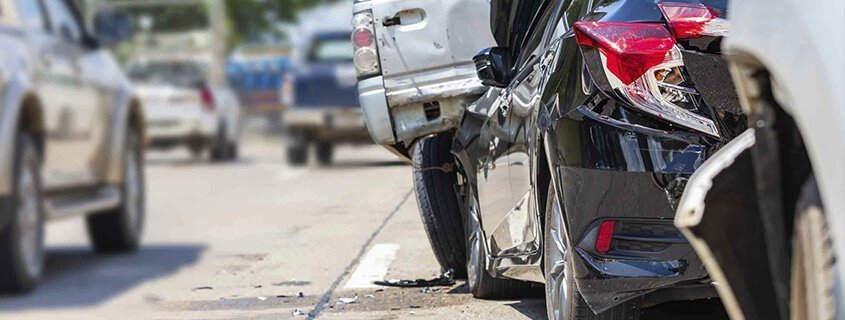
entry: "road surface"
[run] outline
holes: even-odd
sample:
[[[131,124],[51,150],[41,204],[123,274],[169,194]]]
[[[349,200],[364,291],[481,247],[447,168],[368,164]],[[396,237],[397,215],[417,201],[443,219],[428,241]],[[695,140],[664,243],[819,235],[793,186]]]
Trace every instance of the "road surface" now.
[[[280,139],[254,137],[245,141],[240,162],[219,165],[192,159],[182,150],[149,153],[147,162],[148,204],[144,246],[134,255],[96,256],[88,245],[82,219],[60,221],[47,227],[48,260],[45,278],[36,292],[22,296],[0,296],[0,319],[303,319],[307,318],[330,319],[545,319],[542,293],[513,301],[485,301],[472,299],[463,283],[435,290],[374,288],[369,285],[371,279],[404,279],[435,278],[440,270],[431,252],[418,215],[412,190],[411,169],[386,152],[374,146],[340,148],[335,166],[295,168],[284,165]],[[678,319],[682,313],[690,319],[725,318],[717,301],[667,305],[646,311],[645,319]]]

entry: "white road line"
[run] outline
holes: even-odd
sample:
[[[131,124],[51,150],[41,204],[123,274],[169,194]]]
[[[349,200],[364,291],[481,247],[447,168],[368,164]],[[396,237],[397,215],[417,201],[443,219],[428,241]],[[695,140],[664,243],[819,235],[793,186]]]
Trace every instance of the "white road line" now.
[[[390,265],[396,258],[397,253],[400,247],[398,244],[375,244],[372,248],[361,261],[355,271],[347,282],[344,289],[377,288],[378,286],[371,283],[374,281],[384,280]]]

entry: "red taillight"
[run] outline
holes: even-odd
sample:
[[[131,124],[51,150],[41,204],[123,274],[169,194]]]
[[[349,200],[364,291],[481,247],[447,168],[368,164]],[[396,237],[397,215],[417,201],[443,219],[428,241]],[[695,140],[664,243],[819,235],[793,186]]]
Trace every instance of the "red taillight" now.
[[[373,44],[374,40],[374,36],[372,32],[368,29],[363,28],[359,28],[354,31],[352,35],[353,44],[358,48],[367,47]]]
[[[615,225],[615,221],[611,220],[607,220],[602,222],[600,226],[598,235],[596,239],[595,248],[597,252],[604,254],[609,252],[611,247]]]
[[[657,4],[667,21],[668,26],[672,31],[677,39],[696,38],[704,35],[709,36],[726,36],[728,32],[729,26],[728,22],[720,17],[720,14],[712,8],[699,4],[678,3],[670,2],[663,2]]]
[[[213,111],[215,107],[214,104],[215,103],[214,98],[213,92],[208,87],[204,87],[201,91],[200,95],[201,97],[202,106],[206,109],[210,111]]]
[[[359,79],[364,77],[377,75],[381,73],[381,67],[378,54],[378,49],[376,45],[375,27],[373,16],[371,9],[354,13],[352,22],[353,30],[351,36],[354,49],[354,56],[353,60],[356,68],[356,74]]]
[[[675,41],[663,25],[646,23],[610,22],[576,22],[574,26],[576,40],[578,44],[594,48],[601,52],[606,59],[606,68],[627,86],[645,74],[649,69],[662,63],[666,60],[667,53],[674,47]]]

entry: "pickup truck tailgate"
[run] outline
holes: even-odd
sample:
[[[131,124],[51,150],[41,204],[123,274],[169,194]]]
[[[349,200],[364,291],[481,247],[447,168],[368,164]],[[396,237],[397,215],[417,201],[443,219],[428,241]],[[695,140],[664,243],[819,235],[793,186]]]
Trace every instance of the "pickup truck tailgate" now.
[[[495,45],[489,25],[489,0],[449,0],[441,1],[419,0],[374,0],[372,5],[387,101],[391,106],[417,102],[423,102],[445,97],[469,94],[481,94],[484,90],[476,76],[472,57],[482,49]]]

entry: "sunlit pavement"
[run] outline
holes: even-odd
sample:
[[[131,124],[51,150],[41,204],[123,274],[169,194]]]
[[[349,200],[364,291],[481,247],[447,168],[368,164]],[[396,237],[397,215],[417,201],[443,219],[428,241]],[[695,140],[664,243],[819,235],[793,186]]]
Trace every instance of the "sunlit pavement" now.
[[[48,226],[48,271],[38,291],[26,296],[0,296],[0,319],[280,319],[312,317],[330,319],[545,319],[543,300],[538,296],[514,301],[484,301],[471,299],[463,283],[433,293],[414,289],[349,288],[349,279],[377,275],[384,268],[388,279],[432,278],[439,273],[420,222],[412,190],[410,168],[379,148],[371,146],[340,148],[335,166],[324,168],[313,165],[301,169],[284,165],[281,140],[255,137],[245,141],[239,163],[217,164],[191,159],[185,151],[153,152],[148,157],[148,212],[144,246],[135,255],[98,256],[89,249],[82,219],[62,221]],[[717,302],[672,305],[647,311],[646,319],[658,318],[677,319],[677,312],[698,314],[693,319],[724,318]],[[353,304],[345,304],[339,301],[356,298]]]

